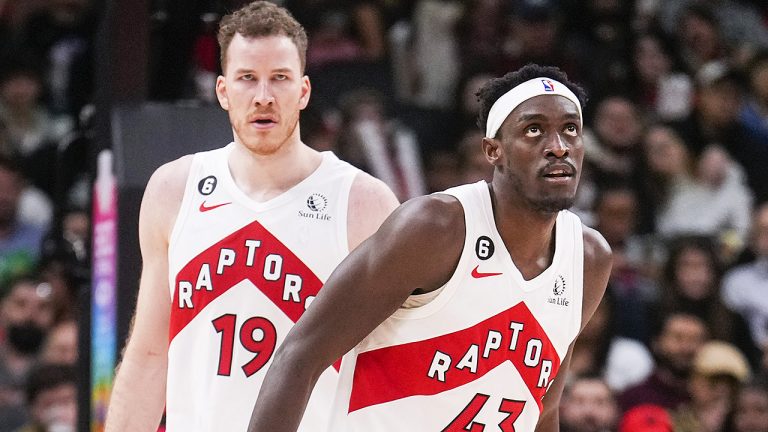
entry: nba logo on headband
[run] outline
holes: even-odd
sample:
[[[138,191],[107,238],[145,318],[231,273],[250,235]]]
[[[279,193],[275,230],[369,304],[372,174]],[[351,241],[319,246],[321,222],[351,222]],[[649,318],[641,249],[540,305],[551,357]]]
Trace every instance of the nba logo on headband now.
[[[537,77],[524,82],[511,89],[495,101],[489,111],[486,123],[486,137],[491,138],[495,138],[498,131],[504,121],[513,110],[524,101],[539,95],[559,95],[564,97],[573,102],[578,110],[580,119],[582,116],[581,104],[577,96],[565,85],[553,79],[549,79],[545,77]]]

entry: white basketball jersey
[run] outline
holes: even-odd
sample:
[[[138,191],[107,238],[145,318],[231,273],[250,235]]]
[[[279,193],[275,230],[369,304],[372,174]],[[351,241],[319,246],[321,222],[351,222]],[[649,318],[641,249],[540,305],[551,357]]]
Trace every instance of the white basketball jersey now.
[[[455,272],[447,283],[429,303],[414,308],[398,310],[344,357],[331,427],[332,431],[424,431],[533,431],[541,413],[541,399],[556,377],[561,361],[580,330],[582,307],[583,265],[582,225],[578,217],[567,211],[561,211],[556,218],[555,250],[552,265],[535,278],[526,281],[514,264],[496,228],[487,183],[480,182],[446,190],[461,202],[465,213],[466,236],[463,250]]]
[[[216,431],[245,431],[261,385],[275,350],[315,296],[332,271],[348,253],[347,226],[348,196],[354,177],[360,171],[328,152],[323,153],[321,165],[308,177],[281,195],[262,203],[249,199],[236,185],[230,173],[227,160],[234,143],[222,149],[195,154],[180,210],[169,244],[169,282],[172,301],[169,338],[166,425],[169,432]],[[330,367],[321,377],[311,398],[300,431],[324,431],[327,424],[338,378],[338,372]]]

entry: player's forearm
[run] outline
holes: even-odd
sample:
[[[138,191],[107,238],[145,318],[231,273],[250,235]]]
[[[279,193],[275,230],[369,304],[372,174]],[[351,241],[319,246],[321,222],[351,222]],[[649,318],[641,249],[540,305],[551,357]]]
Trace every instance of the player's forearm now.
[[[140,361],[129,358],[124,359],[118,371],[110,399],[105,432],[143,431],[156,432],[165,406],[165,395],[167,372],[167,363],[162,359],[144,359]]]
[[[303,416],[309,398],[322,369],[309,367],[302,367],[300,362],[281,350],[277,354],[267,373],[254,407],[249,425],[248,432],[294,432],[298,427]],[[320,372],[314,373],[315,368]]]

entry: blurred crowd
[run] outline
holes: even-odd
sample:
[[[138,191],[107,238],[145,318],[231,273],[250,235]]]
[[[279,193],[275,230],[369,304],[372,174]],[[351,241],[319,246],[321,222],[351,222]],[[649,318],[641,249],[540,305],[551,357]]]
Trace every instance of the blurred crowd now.
[[[639,431],[768,432],[768,3],[758,0],[283,0],[310,34],[307,69],[313,85],[312,100],[301,121],[303,141],[320,150],[330,150],[388,183],[401,200],[493,176],[481,152],[475,92],[487,80],[530,62],[557,65],[585,87],[591,97],[585,109],[585,164],[574,212],[604,235],[614,250],[615,260],[606,298],[574,347],[571,378],[560,409],[563,431]],[[94,0],[0,0],[0,431],[74,431],[77,374],[78,299],[89,287],[90,155],[95,63],[94,46],[102,3]],[[213,84],[219,72],[216,27],[221,16],[246,2],[239,0],[153,0],[149,2],[148,99],[157,101],[216,104]]]

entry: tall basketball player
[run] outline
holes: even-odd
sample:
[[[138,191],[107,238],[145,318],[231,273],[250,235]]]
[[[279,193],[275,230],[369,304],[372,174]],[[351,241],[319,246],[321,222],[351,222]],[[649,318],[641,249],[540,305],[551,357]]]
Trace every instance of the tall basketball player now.
[[[342,362],[340,383],[331,424],[332,431],[558,431],[558,406],[574,340],[594,312],[606,288],[612,260],[610,248],[600,234],[582,225],[577,216],[566,210],[573,202],[583,161],[582,124],[583,90],[570,82],[558,68],[531,65],[488,83],[479,94],[482,108],[480,122],[486,133],[481,145],[488,161],[496,168],[490,184],[483,181],[408,201],[392,214],[377,233],[350,254],[335,271],[309,311],[289,333],[265,379],[253,413],[249,431],[295,431],[312,388],[323,370],[339,356],[347,353]]]
[[[165,405],[167,431],[244,431],[259,388],[276,349],[296,320],[304,313],[335,266],[364,239],[370,236],[398,203],[391,191],[381,182],[337,159],[331,152],[318,153],[301,142],[298,123],[300,111],[306,107],[310,96],[310,82],[304,72],[307,38],[303,29],[286,10],[259,0],[222,19],[219,32],[223,73],[215,86],[221,106],[228,111],[235,142],[217,150],[186,156],[160,167],[150,179],[144,195],[139,222],[143,269],[134,324],[116,379],[107,420],[107,431],[156,431]],[[326,424],[339,373],[331,367],[320,377],[303,423],[304,430],[321,431]]]

